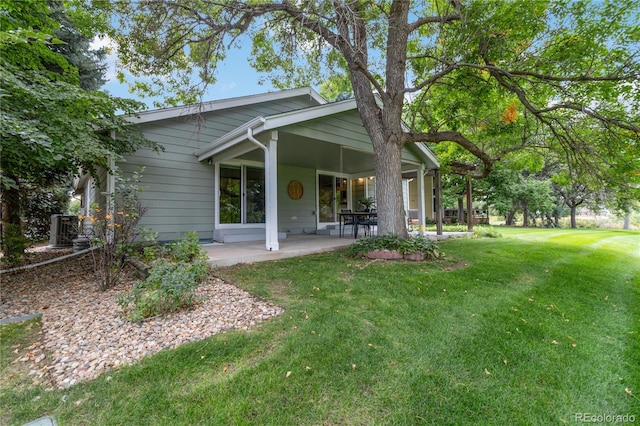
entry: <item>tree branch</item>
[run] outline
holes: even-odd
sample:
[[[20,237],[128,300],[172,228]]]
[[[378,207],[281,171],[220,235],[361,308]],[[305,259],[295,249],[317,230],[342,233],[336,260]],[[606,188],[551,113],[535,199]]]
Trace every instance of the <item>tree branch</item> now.
[[[406,136],[407,143],[417,142],[421,141],[434,143],[453,142],[457,144],[479,159],[482,163],[482,168],[479,172],[477,165],[470,165],[466,163],[456,162],[451,163],[454,168],[464,169],[465,172],[472,172],[473,177],[480,178],[487,177],[493,168],[495,163],[499,159],[493,158],[480,147],[460,133],[456,131],[441,131],[437,132],[409,132]]]
[[[565,109],[581,112],[601,122],[611,124],[621,128],[635,132],[640,132],[640,127],[612,118],[606,117],[582,105],[567,103],[558,104],[550,107],[540,109],[534,106],[528,98],[526,92],[514,82],[507,81],[507,79],[512,80],[513,73],[490,64],[483,68],[490,72],[499,84],[516,95],[524,107],[537,117],[541,118],[544,113]],[[584,75],[585,80],[579,80],[571,79],[563,80],[557,77],[554,81],[616,81],[613,77],[607,78],[591,78]]]

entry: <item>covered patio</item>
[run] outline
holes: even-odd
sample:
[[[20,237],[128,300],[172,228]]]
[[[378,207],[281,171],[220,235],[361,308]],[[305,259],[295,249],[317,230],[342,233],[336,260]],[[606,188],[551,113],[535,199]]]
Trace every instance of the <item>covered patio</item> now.
[[[375,198],[375,163],[372,145],[360,119],[355,101],[351,99],[282,113],[255,117],[194,152],[198,161],[211,163],[215,170],[215,206],[214,241],[233,242],[234,237],[264,241],[262,251],[279,251],[286,240],[303,235],[337,232],[341,212],[345,210],[358,211],[360,201]],[[405,192],[406,210],[415,209],[419,223],[425,223],[426,218],[433,215],[431,196],[433,185],[429,174],[439,167],[438,160],[422,142],[406,146],[402,153],[402,173],[412,175],[412,179],[404,178],[407,182]],[[239,212],[231,219],[224,209],[234,202]],[[230,182],[243,189],[230,200]],[[290,191],[293,183],[298,188],[296,196]],[[411,179],[413,187],[407,185]]]

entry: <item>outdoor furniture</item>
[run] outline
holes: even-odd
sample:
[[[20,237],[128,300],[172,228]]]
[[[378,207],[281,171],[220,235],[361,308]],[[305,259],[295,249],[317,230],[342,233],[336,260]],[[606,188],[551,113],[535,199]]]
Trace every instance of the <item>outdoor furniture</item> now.
[[[372,209],[369,213],[367,217],[365,219],[362,224],[366,226],[365,235],[369,234],[369,236],[373,235],[373,229],[375,228],[377,234],[377,211],[376,209]]]
[[[409,209],[408,212],[408,225],[418,225],[419,223],[418,210],[416,209]]]
[[[349,209],[341,209],[340,215],[340,219],[339,230],[340,237],[341,239],[344,233],[344,228],[348,225],[352,225],[351,234],[353,234],[356,222],[355,216],[349,214],[353,212]]]
[[[370,226],[377,226],[377,212],[361,211],[355,212],[339,212],[340,220],[340,224],[349,219],[345,218],[352,218],[353,222],[353,236],[357,239],[358,235],[358,231],[360,226],[364,226],[368,229],[370,229]],[[371,221],[372,217],[375,217],[375,224],[369,225],[368,226],[368,222]]]

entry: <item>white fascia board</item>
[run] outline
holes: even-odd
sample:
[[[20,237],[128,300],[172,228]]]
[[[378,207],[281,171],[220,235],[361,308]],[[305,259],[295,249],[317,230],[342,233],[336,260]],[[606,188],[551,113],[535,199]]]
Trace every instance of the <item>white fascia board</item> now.
[[[335,114],[351,110],[358,108],[354,99],[342,101],[330,103],[314,107],[305,108],[301,110],[292,111],[265,117],[265,123],[264,130],[271,130],[280,128],[285,126],[303,122],[324,117]]]
[[[428,146],[422,142],[417,142],[413,144],[418,148],[419,154],[420,154],[434,164],[436,168],[440,168],[440,164],[437,158],[434,153],[430,150]]]
[[[202,161],[243,141],[247,139],[247,131],[249,128],[253,129],[254,134],[262,132],[265,121],[265,117],[256,117],[250,121],[218,138],[193,153],[198,157],[198,161]]]
[[[299,88],[287,90],[218,100],[183,106],[148,111],[144,111],[134,115],[124,116],[131,123],[139,124],[192,115],[200,114],[218,110],[244,106],[263,102],[267,102],[307,95],[321,105],[328,103],[320,94],[310,87]]]

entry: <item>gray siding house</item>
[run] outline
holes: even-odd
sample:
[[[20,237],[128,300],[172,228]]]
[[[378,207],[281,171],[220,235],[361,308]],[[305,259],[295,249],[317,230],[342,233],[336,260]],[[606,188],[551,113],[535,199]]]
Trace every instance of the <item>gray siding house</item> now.
[[[289,234],[335,233],[341,209],[358,210],[360,200],[375,197],[374,158],[371,142],[363,126],[354,99],[329,103],[311,88],[294,89],[143,112],[129,120],[140,127],[146,137],[164,147],[164,153],[141,149],[115,164],[125,175],[144,166],[142,202],[148,209],[140,224],[157,232],[159,241],[176,240],[189,231],[196,231],[202,241],[265,241],[266,250],[279,250],[279,241]],[[423,143],[408,145],[402,155],[406,211],[412,210],[424,224],[424,218],[433,218],[433,181],[427,172],[439,168],[436,157]],[[76,190],[84,197],[83,206],[88,206],[100,192],[111,192],[113,181],[107,178],[103,189],[95,190],[90,178],[80,178]]]

